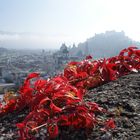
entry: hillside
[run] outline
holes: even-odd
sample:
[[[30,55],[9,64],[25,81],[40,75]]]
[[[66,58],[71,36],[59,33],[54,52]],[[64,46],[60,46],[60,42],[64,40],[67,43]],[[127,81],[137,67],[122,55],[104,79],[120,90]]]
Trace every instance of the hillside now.
[[[134,74],[127,75],[122,77],[115,81],[111,82],[108,83],[96,88],[89,90],[88,94],[85,96],[85,100],[92,101],[94,101],[98,103],[102,106],[110,111],[111,113],[103,117],[111,117],[115,118],[116,127],[114,130],[110,130],[106,132],[101,132],[99,127],[94,128],[93,131],[88,134],[83,132],[86,132],[82,130],[78,131],[74,131],[74,132],[69,129],[63,129],[61,134],[59,137],[60,140],[66,140],[64,139],[71,140],[75,139],[78,140],[113,140],[139,140],[140,138],[140,99],[140,73],[132,73]],[[18,115],[13,113],[8,115],[1,118],[0,127],[0,136],[1,134],[0,140],[10,140],[15,139],[17,138],[17,134],[15,133],[17,129],[15,123],[20,122],[24,119],[25,115],[25,110],[18,114]],[[43,139],[43,129],[38,139]],[[27,109],[26,112],[28,112]]]
[[[86,98],[86,100],[90,99],[98,103],[105,108],[106,108],[113,113],[108,116],[111,117],[115,117],[116,127],[116,129],[111,132],[103,134],[99,133],[94,130],[94,131],[90,137],[93,139],[100,138],[98,139],[106,140],[114,139],[115,140],[139,140],[140,138],[140,90],[140,73],[136,73],[138,74],[132,74],[125,76],[124,76],[113,82],[111,82],[97,88],[90,90],[88,95]],[[105,137],[109,137],[107,138],[105,139]]]
[[[93,58],[96,58],[109,57],[117,55],[120,51],[121,50],[125,48],[130,45],[133,45],[140,46],[140,43],[133,40],[126,36],[124,32],[122,31],[123,32],[109,31],[104,32],[106,33],[96,34],[94,36],[88,39],[84,42],[83,43],[79,43],[77,47],[73,46],[70,51],[70,54],[77,55],[89,55],[89,54],[93,56]]]

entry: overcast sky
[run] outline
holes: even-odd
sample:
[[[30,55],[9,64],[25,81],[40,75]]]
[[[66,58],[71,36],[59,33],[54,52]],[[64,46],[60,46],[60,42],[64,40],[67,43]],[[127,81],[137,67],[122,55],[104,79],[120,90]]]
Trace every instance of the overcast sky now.
[[[140,0],[0,0],[0,31],[8,32],[0,35],[0,45],[7,45],[11,44],[16,46],[32,46],[37,47],[41,46],[50,48],[56,48],[60,47],[60,44],[64,42],[69,45],[75,43],[77,44],[84,41],[88,38],[94,36],[95,33],[100,33],[104,32],[108,30],[124,31],[129,37],[137,41],[140,41],[140,20],[139,16],[140,12]]]

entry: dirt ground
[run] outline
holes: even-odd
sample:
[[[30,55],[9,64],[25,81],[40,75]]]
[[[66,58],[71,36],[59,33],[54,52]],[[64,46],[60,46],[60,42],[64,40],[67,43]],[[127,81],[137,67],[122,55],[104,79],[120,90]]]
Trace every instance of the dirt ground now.
[[[101,106],[109,111],[110,113],[104,116],[105,115],[99,114],[98,116],[102,118],[114,118],[116,126],[116,128],[105,132],[100,130],[101,127],[95,127],[92,131],[88,132],[84,130],[73,130],[65,128],[62,128],[62,129],[59,136],[56,140],[106,140],[140,140],[140,72],[138,73],[132,74],[124,76],[115,81],[110,82],[99,87],[89,90],[87,94],[85,96],[84,100],[88,101],[92,101],[97,103]],[[0,119],[0,140],[12,140],[17,139],[18,134],[17,133],[17,129],[15,124],[22,121],[25,117],[25,115],[29,111],[25,110],[17,114],[16,113],[8,114],[8,115],[1,118]],[[43,140],[44,139],[43,132],[39,132],[42,133],[38,137],[37,139]]]

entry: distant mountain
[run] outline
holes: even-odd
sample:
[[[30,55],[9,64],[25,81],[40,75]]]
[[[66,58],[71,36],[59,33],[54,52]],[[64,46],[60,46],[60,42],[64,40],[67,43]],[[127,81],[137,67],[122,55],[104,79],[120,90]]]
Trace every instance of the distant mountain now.
[[[93,56],[95,58],[109,57],[112,56],[117,55],[122,49],[126,48],[131,45],[135,45],[140,46],[140,42],[137,42],[133,40],[126,36],[124,32],[122,31],[123,32],[109,31],[104,32],[106,33],[96,34],[95,35],[95,36],[88,39],[84,42],[83,43],[79,43],[77,47],[73,46],[70,50],[70,54],[73,55],[77,55],[82,56],[89,55],[89,54]]]

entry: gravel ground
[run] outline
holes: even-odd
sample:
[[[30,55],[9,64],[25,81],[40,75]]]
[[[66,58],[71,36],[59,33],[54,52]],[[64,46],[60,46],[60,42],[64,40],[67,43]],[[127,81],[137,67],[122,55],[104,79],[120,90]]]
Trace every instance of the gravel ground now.
[[[135,73],[137,74],[132,74],[125,76],[122,77],[115,81],[111,82],[108,83],[96,88],[89,90],[85,97],[86,102],[87,101],[93,101],[99,104],[110,112],[111,113],[105,116],[99,115],[99,117],[103,117],[108,118],[112,117],[115,119],[116,127],[114,130],[110,130],[106,132],[102,131],[99,131],[100,127],[93,128],[93,130],[89,132],[86,131],[82,129],[80,130],[74,130],[70,128],[69,129],[65,128],[62,128],[62,129],[59,136],[57,140],[107,140],[140,140],[140,73]],[[8,115],[1,118],[0,119],[0,140],[13,140],[18,138],[17,129],[15,125],[17,122],[21,122],[25,117],[28,112],[29,111],[25,110],[17,114],[16,113],[8,114]],[[38,140],[42,140],[45,139],[43,135],[43,128],[40,133],[40,135],[38,135]]]
[[[122,77],[115,81],[106,84],[91,90],[89,92],[86,96],[86,100],[94,101],[101,105],[103,107],[107,109],[112,113],[106,117],[111,117],[115,118],[116,127],[113,131],[105,133],[106,134],[95,133],[93,132],[90,137],[90,139],[103,140],[112,140],[110,139],[117,140],[140,140],[140,73],[136,73],[138,74],[132,74],[125,76]]]

